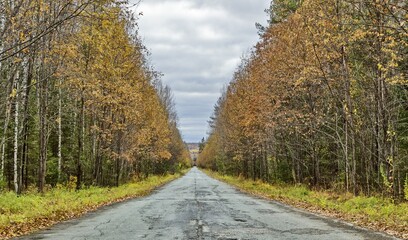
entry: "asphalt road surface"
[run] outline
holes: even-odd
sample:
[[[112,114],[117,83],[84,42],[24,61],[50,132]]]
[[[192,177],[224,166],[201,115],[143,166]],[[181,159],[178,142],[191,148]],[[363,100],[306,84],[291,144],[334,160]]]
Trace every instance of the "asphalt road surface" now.
[[[269,201],[246,195],[226,184],[209,177],[194,167],[188,174],[155,191],[152,195],[103,208],[78,219],[55,225],[54,227],[19,239],[70,239],[74,240],[87,239],[206,239],[220,239],[224,240],[241,239],[345,239],[349,240],[356,239],[396,239],[386,235],[354,227],[350,224],[301,211],[273,201]]]

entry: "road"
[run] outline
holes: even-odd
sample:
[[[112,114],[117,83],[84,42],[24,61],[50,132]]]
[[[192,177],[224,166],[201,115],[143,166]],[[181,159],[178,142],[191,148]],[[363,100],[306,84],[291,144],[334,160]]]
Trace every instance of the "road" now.
[[[184,176],[155,191],[152,195],[103,208],[78,219],[59,224],[49,229],[19,239],[112,239],[218,239],[222,240],[243,239],[348,239],[396,239],[385,235],[354,227],[350,224],[308,213],[273,201],[269,201],[253,197],[240,192],[228,185],[209,177],[194,167],[193,169]]]

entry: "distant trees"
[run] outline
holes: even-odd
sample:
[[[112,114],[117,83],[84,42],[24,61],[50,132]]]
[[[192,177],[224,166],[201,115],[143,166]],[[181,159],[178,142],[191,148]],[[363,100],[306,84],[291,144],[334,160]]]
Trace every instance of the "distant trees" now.
[[[216,105],[211,124],[212,130],[203,152],[199,157],[199,165],[223,172],[274,182],[304,183],[314,187],[342,189],[356,194],[361,193],[369,194],[379,191],[397,197],[402,196],[404,189],[403,183],[408,173],[407,118],[407,63],[408,37],[406,25],[407,5],[404,1],[377,1],[321,0],[289,1],[273,1],[269,12],[271,16],[270,24],[265,30],[260,41],[249,57],[243,60],[232,81]]]
[[[1,165],[0,178],[1,188],[13,188],[18,194],[34,183],[42,193],[47,185],[74,181],[78,189],[83,185],[117,185],[134,177],[144,177],[151,173],[162,173],[175,170],[189,164],[189,156],[177,128],[177,119],[170,89],[161,85],[160,76],[151,69],[145,57],[145,49],[136,33],[136,20],[123,1],[76,0],[68,1],[0,1],[0,96],[3,100],[0,104],[0,137]]]

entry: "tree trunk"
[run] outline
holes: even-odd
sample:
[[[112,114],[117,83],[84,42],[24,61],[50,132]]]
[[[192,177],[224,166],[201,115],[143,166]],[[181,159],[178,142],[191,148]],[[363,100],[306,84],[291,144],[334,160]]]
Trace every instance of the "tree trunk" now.
[[[84,98],[85,97],[81,96],[80,105],[80,113],[78,116],[78,130],[77,128],[78,134],[77,139],[78,143],[78,147],[76,165],[76,175],[77,179],[76,188],[78,191],[81,187],[82,181],[82,174],[81,159],[83,151],[83,139],[84,119]]]
[[[14,188],[16,193],[19,194],[19,192],[20,194],[18,172],[19,174],[18,167],[18,151],[19,125],[19,97],[20,93],[19,84],[18,79],[17,79],[15,87],[16,93],[15,100],[15,104],[14,125],[15,123],[14,130]]]
[[[345,107],[343,107],[344,114],[345,120],[345,131],[346,145],[345,143],[346,151],[345,155],[346,163],[346,185],[347,191],[349,188],[349,173],[348,175],[349,168],[348,143],[350,143],[351,153],[351,180],[353,187],[353,192],[355,196],[357,192],[356,174],[355,139],[355,132],[353,112],[353,108],[354,108],[351,96],[351,86],[350,77],[347,59],[346,52],[346,45],[348,41],[344,28],[343,22],[342,1],[338,0],[336,3],[337,20],[339,23],[339,28],[341,39],[344,40],[344,44],[341,45],[341,76],[344,83],[344,95]]]
[[[12,97],[11,97],[13,89],[15,84],[14,81],[15,81],[14,72],[10,78],[10,86],[8,92],[7,91],[6,101],[5,118],[3,128],[3,133],[1,141],[1,168],[0,177],[1,181],[4,177],[5,167],[5,151],[7,135],[9,124],[11,113],[12,101]]]
[[[24,186],[23,181],[24,177],[26,177],[24,171],[27,167],[28,157],[28,145],[29,123],[29,96],[31,88],[31,84],[33,75],[32,71],[33,69],[34,56],[30,56],[28,60],[26,72],[25,74],[22,88],[23,92],[22,102],[23,104],[23,117],[21,125],[22,147],[21,153],[20,177],[19,181],[20,187],[20,191],[22,191]],[[24,185],[27,187],[27,184]]]
[[[62,182],[61,181],[62,160],[62,86],[62,82],[60,78],[59,83],[59,91],[58,98],[59,96],[58,103],[58,183]]]
[[[48,95],[48,81],[45,77],[44,79],[40,79],[38,84],[39,88],[38,96],[39,100],[39,117],[40,121],[39,134],[39,158],[38,191],[43,194],[45,183],[46,172],[47,152],[47,133],[48,123],[47,119]]]
[[[5,150],[7,134],[8,127],[10,118],[11,108],[11,104],[10,97],[7,97],[6,107],[4,125],[3,134],[1,142],[1,167],[0,178],[1,180],[4,178],[5,164]]]

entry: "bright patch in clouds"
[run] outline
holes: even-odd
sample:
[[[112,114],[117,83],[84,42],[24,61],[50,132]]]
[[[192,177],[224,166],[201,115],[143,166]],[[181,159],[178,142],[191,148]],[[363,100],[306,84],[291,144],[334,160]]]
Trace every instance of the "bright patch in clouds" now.
[[[208,127],[208,121],[221,90],[231,79],[234,71],[240,61],[240,57],[252,47],[258,40],[257,30],[255,26],[256,21],[265,25],[268,17],[264,11],[271,2],[267,0],[144,0],[133,10],[138,13],[143,12],[139,22],[140,32],[146,46],[152,54],[151,60],[156,69],[164,73],[163,82],[171,87],[174,93],[178,115],[180,120],[179,125],[185,142],[197,142],[207,135]]]

